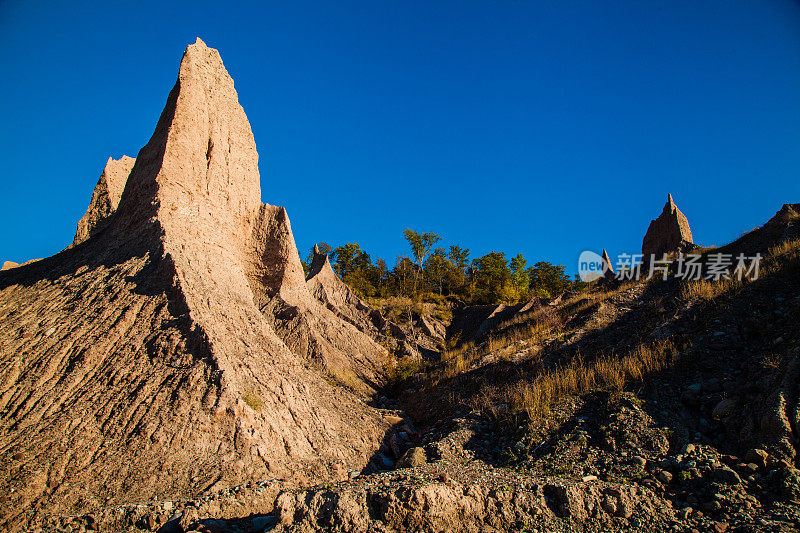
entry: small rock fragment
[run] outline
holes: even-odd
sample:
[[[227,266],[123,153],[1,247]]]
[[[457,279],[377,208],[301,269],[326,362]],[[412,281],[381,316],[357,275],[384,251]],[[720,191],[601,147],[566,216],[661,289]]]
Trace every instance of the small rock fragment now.
[[[768,457],[768,453],[766,451],[759,449],[750,449],[745,456],[745,463],[751,463],[755,464],[759,467],[762,468],[766,467]]]

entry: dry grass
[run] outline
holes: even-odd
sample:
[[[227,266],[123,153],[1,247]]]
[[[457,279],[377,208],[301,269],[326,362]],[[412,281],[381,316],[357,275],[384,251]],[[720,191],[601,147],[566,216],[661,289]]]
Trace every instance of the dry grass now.
[[[367,394],[374,392],[370,387],[351,370],[348,368],[327,367],[326,370],[329,378],[336,384],[342,385],[356,392]]]
[[[763,362],[764,368],[771,371],[775,371],[779,369],[781,365],[782,357],[778,354],[769,354],[764,358]]]
[[[625,283],[616,288],[598,292],[588,296],[584,293],[575,294],[557,307],[546,306],[525,314],[516,316],[502,323],[495,329],[496,333],[490,336],[483,343],[476,345],[473,341],[455,346],[449,346],[442,355],[442,368],[438,375],[433,377],[435,382],[456,376],[471,369],[474,363],[486,355],[503,351],[509,347],[524,341],[529,344],[538,344],[562,334],[566,320],[571,316],[577,315],[598,303],[631,289],[632,283]],[[502,359],[502,354],[497,355]]]
[[[507,330],[519,325],[528,325],[534,322],[537,329],[542,330],[559,328],[563,326],[563,320],[555,307],[544,306],[525,313],[518,314],[500,324],[497,328],[500,331]]]
[[[764,258],[761,263],[760,277],[767,277],[777,274],[787,267],[792,268],[796,273],[800,274],[800,268],[797,267],[800,262],[800,238],[796,239],[786,240],[769,248]]]
[[[796,239],[786,240],[770,248],[767,253],[767,257],[774,259],[788,256],[792,258],[797,257],[800,252],[800,238]]]
[[[622,282],[617,288],[601,290],[595,293],[589,294],[583,293],[579,293],[561,304],[562,312],[568,312],[573,315],[579,314],[597,304],[614,297],[631,289],[639,283],[635,281]]]
[[[733,290],[741,288],[743,282],[736,279],[726,279],[722,278],[718,281],[706,280],[690,281],[682,287],[680,295],[681,300],[686,301],[693,301],[697,300],[708,301],[712,301],[721,295]]]
[[[441,357],[442,367],[438,377],[442,379],[450,378],[467,371],[475,360],[477,360],[483,352],[478,351],[478,350],[473,342],[468,342],[455,347],[451,347],[445,350]]]
[[[642,345],[630,354],[620,358],[612,355],[604,355],[591,362],[587,363],[579,356],[573,359],[569,365],[559,367],[541,374],[532,381],[520,381],[514,385],[492,395],[488,390],[478,396],[477,401],[482,409],[496,409],[493,405],[506,404],[511,414],[525,413],[532,419],[548,415],[553,404],[561,399],[598,390],[622,391],[627,382],[639,382],[649,373],[663,369],[670,363],[676,348],[670,341],[661,341],[650,345]]]
[[[730,274],[730,279],[688,281],[682,288],[680,296],[683,301],[691,301],[695,300],[712,301],[722,295],[742,289],[745,284],[756,281],[754,272],[739,272],[734,269]],[[788,262],[795,262],[800,261],[800,239],[793,239],[784,241],[769,248],[765,256],[761,259],[758,274],[758,278],[766,277],[782,270]]]
[[[660,341],[641,345],[623,355],[602,352],[595,357],[574,356],[565,363],[547,366],[537,374],[530,370],[543,364],[544,359],[525,368],[501,366],[486,369],[490,374],[476,382],[469,376],[458,382],[462,390],[461,401],[497,419],[518,422],[517,415],[523,414],[533,419],[548,416],[553,406],[563,399],[601,390],[617,393],[632,384],[644,382],[652,374],[672,367],[677,350],[672,341]],[[453,377],[472,370],[476,361],[486,354],[493,353],[499,356],[512,345],[522,340],[538,341],[563,332],[566,321],[602,302],[634,288],[636,283],[626,283],[614,289],[577,294],[565,299],[557,308],[544,308],[554,313],[560,322],[551,324],[538,324],[536,320],[542,309],[522,317],[515,317],[495,330],[495,334],[480,345],[467,344],[449,349],[443,356],[443,377]],[[731,279],[687,281],[680,284],[679,300],[720,303],[730,297],[742,298],[759,283],[762,277],[792,273],[800,275],[800,238],[776,244],[766,252],[761,261],[758,281],[751,274],[739,278],[736,271],[731,272]],[[776,356],[764,360],[765,368],[776,369],[781,362]]]
[[[560,321],[554,312],[551,316],[538,313],[534,316],[529,315],[525,317],[526,322],[515,319],[501,325],[499,333],[488,337],[486,341],[479,345],[469,342],[454,346],[449,346],[441,356],[442,368],[436,379],[447,379],[468,371],[477,360],[486,355],[500,351],[516,343],[523,341],[535,344],[560,327]],[[508,323],[513,323],[513,327],[506,327]]]
[[[496,335],[488,337],[485,348],[485,353],[492,353],[503,349],[520,341],[539,342],[545,335],[553,330],[554,326],[551,322],[538,319],[523,326],[519,326],[505,330]]]

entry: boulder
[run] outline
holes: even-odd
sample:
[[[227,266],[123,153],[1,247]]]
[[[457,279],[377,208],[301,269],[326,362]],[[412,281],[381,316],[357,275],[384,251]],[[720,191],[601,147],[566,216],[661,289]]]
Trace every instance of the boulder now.
[[[769,456],[767,452],[763,450],[759,449],[749,449],[745,456],[745,461],[748,463],[756,464],[758,467],[763,468],[767,466],[767,460]]]
[[[658,472],[657,476],[656,476],[658,480],[664,484],[668,484],[672,482],[673,476],[669,471],[663,470],[659,472]]]
[[[738,474],[732,469],[726,466],[719,466],[713,470],[713,475],[714,479],[722,483],[729,484],[733,485],[741,483],[742,481]]]
[[[731,398],[725,398],[716,404],[712,412],[712,417],[716,420],[721,420],[729,417],[736,412],[738,403],[735,399]]]

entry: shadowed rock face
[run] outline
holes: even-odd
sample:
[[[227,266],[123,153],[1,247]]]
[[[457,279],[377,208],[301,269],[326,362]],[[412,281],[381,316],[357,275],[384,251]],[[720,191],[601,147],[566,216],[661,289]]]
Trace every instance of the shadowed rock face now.
[[[786,228],[786,232],[783,238],[791,238],[795,236],[792,232],[797,226],[800,219],[800,204],[784,204],[781,208],[764,226],[771,227]]]
[[[92,235],[101,230],[107,222],[112,213],[116,210],[129,175],[135,163],[135,159],[124,155],[119,161],[109,158],[94,190],[87,210],[78,223],[73,245],[76,245],[86,240]]]
[[[0,460],[8,466],[0,491],[9,496],[0,509],[0,520],[13,530],[56,512],[80,513],[101,506],[159,498],[191,497],[212,486],[234,485],[253,479],[280,477],[299,483],[306,479],[343,478],[349,470],[365,466],[389,425],[349,391],[332,384],[322,372],[346,374],[353,389],[380,381],[384,351],[365,336],[343,343],[350,327],[314,301],[306,287],[285,209],[262,204],[257,154],[252,131],[219,54],[199,40],[185,51],[178,78],[150,141],[138,154],[116,203],[119,179],[133,160],[109,161],[75,239],[82,245],[0,275]],[[296,345],[304,343],[322,346],[311,355]],[[104,231],[92,230],[103,220]]]
[[[645,260],[648,260],[653,253],[659,259],[665,254],[677,251],[686,246],[694,243],[687,217],[675,206],[671,193],[660,216],[651,222],[643,239],[642,250]]]
[[[254,227],[252,248],[255,254],[250,273],[255,301],[278,335],[294,354],[323,369],[330,377],[346,386],[365,392],[374,392],[375,387],[383,383],[383,371],[388,355],[385,349],[351,323],[339,316],[313,296],[306,281],[286,210],[281,207],[264,205]]]

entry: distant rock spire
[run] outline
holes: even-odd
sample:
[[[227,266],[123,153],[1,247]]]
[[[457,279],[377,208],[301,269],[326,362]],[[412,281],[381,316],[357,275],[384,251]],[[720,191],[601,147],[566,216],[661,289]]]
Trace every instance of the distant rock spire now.
[[[607,249],[603,249],[602,254],[602,259],[604,266],[604,277],[614,277],[615,273],[613,268],[613,264],[606,250]]]
[[[671,194],[668,194],[668,198],[660,216],[651,222],[644,237],[642,245],[642,253],[646,262],[652,254],[659,258],[665,254],[673,253],[693,244],[693,238],[687,217],[678,209]]]

